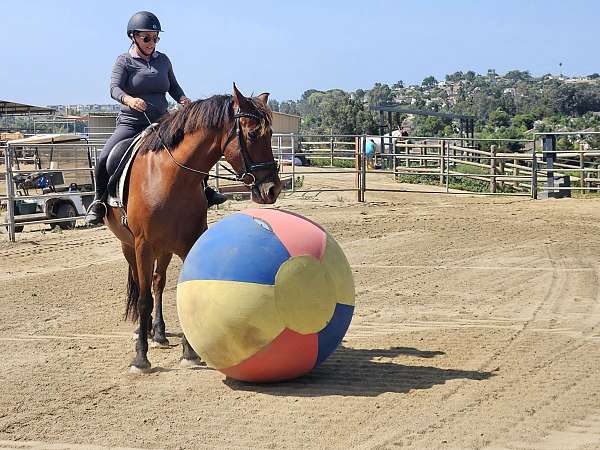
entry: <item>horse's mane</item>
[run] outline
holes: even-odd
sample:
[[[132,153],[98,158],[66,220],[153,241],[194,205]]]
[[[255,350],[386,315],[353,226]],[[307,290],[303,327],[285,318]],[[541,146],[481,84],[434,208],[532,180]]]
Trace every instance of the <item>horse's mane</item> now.
[[[233,119],[233,97],[229,95],[216,95],[206,99],[194,101],[180,109],[171,112],[163,116],[154,130],[146,135],[140,145],[140,152],[145,153],[151,151],[157,152],[163,150],[165,146],[171,150],[180,144],[186,134],[194,133],[203,128],[215,129],[222,128]],[[271,125],[272,118],[270,109],[254,98],[246,98],[253,106],[261,118],[260,133],[264,133]]]

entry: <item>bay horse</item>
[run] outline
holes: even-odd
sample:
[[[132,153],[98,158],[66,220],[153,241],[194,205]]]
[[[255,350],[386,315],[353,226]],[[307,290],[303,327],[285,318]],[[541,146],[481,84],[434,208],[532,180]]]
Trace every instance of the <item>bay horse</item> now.
[[[277,164],[274,160],[271,144],[271,112],[267,104],[269,94],[265,93],[251,98],[244,97],[234,84],[233,95],[219,95],[193,102],[161,118],[156,126],[143,137],[130,170],[126,212],[109,206],[104,222],[121,242],[123,253],[129,265],[128,286],[128,297],[125,316],[139,321],[135,358],[131,365],[131,371],[144,373],[150,371],[151,365],[147,357],[149,332],[153,331],[153,345],[168,346],[162,310],[162,296],[166,281],[166,271],[174,253],[184,260],[196,240],[207,228],[207,200],[204,193],[204,181],[210,170],[223,156],[235,172],[236,178],[250,188],[253,201],[260,204],[271,204],[275,202],[281,190]],[[183,335],[182,342],[183,351],[182,362],[194,363],[200,360]],[[155,317],[152,322],[153,294]]]

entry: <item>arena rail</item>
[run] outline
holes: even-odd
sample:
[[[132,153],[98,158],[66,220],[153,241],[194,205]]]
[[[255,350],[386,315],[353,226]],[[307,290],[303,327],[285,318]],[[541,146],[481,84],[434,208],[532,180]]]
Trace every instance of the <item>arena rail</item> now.
[[[558,132],[536,133],[536,137],[541,140],[541,150],[538,154],[539,164],[538,172],[547,182],[539,188],[541,197],[560,197],[571,196],[571,192],[577,191],[583,194],[595,193],[600,192],[600,131],[574,131],[572,132]]]
[[[534,199],[550,197],[570,196],[572,192],[590,193],[600,191],[600,132],[581,132],[534,133],[531,139],[501,139],[379,136],[357,135],[273,134],[272,146],[275,159],[280,163],[281,175],[286,190],[296,193],[347,192],[356,193],[356,201],[364,203],[367,192],[445,193],[451,194],[528,196]],[[15,177],[42,171],[80,174],[87,173],[91,180],[90,189],[78,191],[77,195],[93,195],[93,166],[103,139],[73,144],[40,144],[0,147],[0,154],[3,154],[4,171],[0,170],[0,201],[6,209],[5,220],[0,223],[0,227],[8,229],[9,239],[15,241],[15,227],[43,223],[52,224],[82,219],[82,214],[66,218],[26,217],[15,220],[15,204],[22,201],[43,201],[64,196],[64,193],[43,193],[30,194],[16,188]],[[26,159],[28,167],[19,163],[18,155],[38,154],[45,149],[56,155],[76,149],[84,156],[88,166],[78,163],[64,164],[59,168],[49,163],[43,168],[39,157]],[[217,177],[214,181],[218,190],[232,195],[249,196],[249,191],[242,183],[221,183]],[[336,180],[314,189],[306,180],[348,174],[354,182],[336,186]],[[398,182],[398,187],[382,188],[372,181],[378,177],[388,177]],[[377,150],[373,155],[366,155],[367,141],[371,139],[378,143]],[[219,175],[225,162],[212,168],[214,174]],[[415,183],[423,187],[416,190]]]

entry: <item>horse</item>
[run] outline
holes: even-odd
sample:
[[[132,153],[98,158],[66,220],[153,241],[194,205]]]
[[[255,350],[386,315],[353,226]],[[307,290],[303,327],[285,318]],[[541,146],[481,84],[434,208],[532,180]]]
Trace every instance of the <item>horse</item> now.
[[[122,252],[129,266],[125,317],[139,321],[134,357],[129,371],[137,373],[150,372],[151,365],[147,357],[149,335],[152,330],[154,346],[169,347],[162,311],[162,296],[166,281],[166,271],[174,254],[184,260],[197,239],[207,228],[207,200],[204,193],[204,181],[212,167],[223,157],[231,166],[236,177],[250,189],[252,200],[259,204],[274,204],[281,190],[278,165],[274,159],[271,144],[272,114],[267,104],[269,93],[264,93],[252,98],[243,96],[234,83],[232,95],[216,95],[207,99],[194,101],[177,111],[164,116],[140,141],[138,151],[131,165],[126,208],[108,207],[104,223],[121,242]],[[183,335],[182,342],[183,352],[181,363],[199,364],[199,358]],[[154,305],[155,319],[151,319]]]

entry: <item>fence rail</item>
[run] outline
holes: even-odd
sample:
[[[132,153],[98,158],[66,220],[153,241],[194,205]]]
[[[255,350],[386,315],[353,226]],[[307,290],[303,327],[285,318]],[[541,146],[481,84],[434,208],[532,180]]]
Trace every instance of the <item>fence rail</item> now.
[[[532,198],[570,195],[571,192],[600,192],[600,154],[598,133],[575,132],[567,133],[538,133],[528,140],[500,139],[413,137],[350,135],[317,135],[273,134],[272,146],[274,157],[280,163],[282,179],[286,181],[286,188],[294,192],[355,192],[357,201],[364,202],[367,192],[421,192],[463,194],[528,196]],[[15,206],[24,201],[51,201],[69,194],[60,192],[29,192],[18,188],[16,179],[42,171],[48,174],[59,173],[68,181],[86,179],[78,184],[90,187],[78,190],[77,196],[92,195],[94,182],[93,169],[102,140],[70,144],[38,144],[0,147],[0,201],[5,208],[5,219],[0,221],[0,226],[8,228],[10,240],[15,240],[15,228],[39,223],[56,224],[81,219],[80,214],[64,218],[44,216],[39,212],[16,215]],[[352,187],[329,185],[311,189],[301,184],[305,177],[327,177],[334,174],[353,175],[354,183]],[[248,189],[241,184],[223,183],[215,178],[216,188],[230,194],[249,195]],[[399,182],[398,188],[379,188],[371,185],[371,180],[379,176],[388,176]],[[402,183],[421,184],[424,188],[407,190]],[[212,174],[219,175],[221,165],[212,168]],[[366,149],[372,139],[376,150]],[[585,139],[589,135],[591,144]]]

